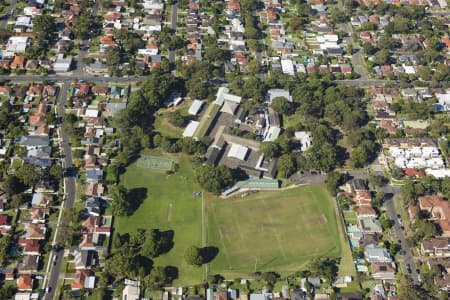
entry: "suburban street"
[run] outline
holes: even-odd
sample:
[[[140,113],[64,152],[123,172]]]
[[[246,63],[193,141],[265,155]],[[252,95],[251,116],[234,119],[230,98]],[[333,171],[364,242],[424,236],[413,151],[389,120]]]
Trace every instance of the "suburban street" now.
[[[385,195],[385,206],[389,215],[389,216],[393,223],[393,229],[395,233],[396,237],[401,243],[401,248],[404,252],[403,259],[406,266],[406,270],[408,265],[411,272],[409,275],[413,281],[414,284],[419,284],[418,275],[416,271],[416,265],[410,248],[407,241],[405,233],[397,217],[398,213],[393,201],[394,195],[401,193],[400,187],[396,186],[389,185],[385,185],[383,188]]]
[[[2,28],[6,28],[10,16],[11,16],[15,9],[17,2],[17,0],[11,0],[10,3],[10,4],[7,8],[7,12],[3,18],[0,23],[0,27]]]
[[[173,32],[176,32],[177,25],[178,9],[178,3],[176,3],[171,6],[171,14],[170,27]],[[175,63],[175,57],[176,55],[175,50],[170,50],[169,53],[169,62],[171,63]]]
[[[57,257],[54,265],[51,268],[47,286],[49,290],[48,294],[45,295],[45,299],[49,300],[54,299],[56,289],[58,285],[58,280],[60,276],[64,249],[60,249],[52,254]],[[71,208],[74,204],[76,193],[76,187],[75,178],[72,176],[65,176],[64,179],[65,188],[64,203],[64,208]],[[70,139],[61,127],[59,127],[63,154],[63,165],[66,169],[73,167],[70,143]],[[57,107],[57,117],[59,118],[63,116],[65,112],[65,103],[67,99],[70,83],[65,81],[58,94]],[[58,234],[57,230],[56,234]]]

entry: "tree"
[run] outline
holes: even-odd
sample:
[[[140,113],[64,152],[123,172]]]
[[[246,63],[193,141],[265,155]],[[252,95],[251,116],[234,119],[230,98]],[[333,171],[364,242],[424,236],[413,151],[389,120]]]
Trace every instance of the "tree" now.
[[[281,156],[280,156],[277,162],[278,169],[278,173],[280,177],[281,178],[286,179],[296,171],[296,162],[290,154],[285,154]]]
[[[47,14],[43,14],[45,15],[36,15],[33,19],[33,31],[40,45],[48,45],[48,44],[52,39],[54,31],[55,33],[56,26],[55,19],[51,16]]]
[[[16,174],[17,176],[22,182],[25,186],[33,187],[41,178],[42,174],[41,170],[37,167],[33,165],[25,163],[17,172]]]
[[[182,127],[184,126],[186,122],[185,117],[182,116],[180,112],[180,111],[177,110],[169,115],[169,122],[174,125],[178,127]]]
[[[264,142],[262,143],[261,143],[259,151],[260,151],[260,153],[264,154],[265,157],[270,158],[278,157],[280,154],[281,150],[278,144],[274,142]]]
[[[120,185],[116,186],[112,186],[111,189],[111,195],[113,199],[112,206],[112,208],[114,215],[119,216],[124,216],[128,215],[129,211],[130,205],[126,198],[128,193],[128,191],[124,186]]]
[[[223,189],[231,184],[233,180],[232,175],[230,169],[225,166],[219,166],[203,165],[198,167],[195,171],[195,176],[200,185],[205,189],[210,192],[217,194],[219,194]]]
[[[21,193],[16,194],[12,195],[10,205],[12,208],[17,209],[19,208],[21,204],[25,202],[26,196],[25,198],[25,194]]]
[[[309,269],[314,276],[324,276],[329,282],[333,282],[337,275],[338,269],[338,261],[334,259],[326,257],[324,258],[316,258],[312,260],[310,264]]]
[[[118,66],[121,60],[120,51],[118,48],[114,47],[107,47],[104,52],[104,58],[108,66]]]
[[[406,276],[402,275],[400,275],[400,277],[397,282],[398,282],[397,289],[398,295],[399,295],[401,299],[423,299],[422,295],[421,294],[413,284],[410,278]]]
[[[336,195],[338,187],[345,183],[346,179],[346,177],[344,174],[334,171],[327,173],[327,187],[330,192],[334,195]]]
[[[281,114],[287,114],[290,112],[291,108],[291,103],[284,97],[277,97],[273,99],[271,103],[271,107],[277,112]]]
[[[8,196],[12,197],[12,196],[25,190],[25,188],[19,178],[15,175],[12,175],[8,176],[3,184],[3,188],[8,195]]]
[[[202,265],[203,261],[203,259],[200,252],[200,248],[199,248],[195,246],[191,246],[186,249],[184,256],[185,259],[188,264],[193,265],[199,266]]]
[[[76,18],[72,27],[72,31],[77,38],[81,40],[84,40],[88,38],[88,36],[92,21],[92,17],[86,12],[85,12],[81,14]]]
[[[53,164],[49,171],[49,173],[52,178],[52,179],[56,181],[60,179],[62,175],[62,168],[60,164],[58,163],[54,163],[56,164]]]

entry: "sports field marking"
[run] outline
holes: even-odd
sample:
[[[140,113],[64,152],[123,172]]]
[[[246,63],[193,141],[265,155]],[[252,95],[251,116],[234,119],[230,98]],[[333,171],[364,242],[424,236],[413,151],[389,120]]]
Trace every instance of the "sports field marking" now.
[[[270,213],[268,211],[267,213],[268,219],[272,226],[272,230],[276,238],[278,246],[280,249],[282,253],[284,258],[286,258],[286,256],[284,248],[281,243],[278,232],[275,228],[274,225],[272,217]],[[262,201],[265,207],[267,208],[267,205],[265,199],[262,199]]]
[[[225,244],[224,237],[222,230],[217,221],[217,218],[214,207],[212,207],[213,215],[213,219],[218,229],[219,234],[221,242],[222,242],[224,255],[226,259],[226,260],[230,270],[231,269],[231,265],[230,262],[227,248]]]
[[[172,213],[172,203],[170,203],[168,207],[168,216],[167,218],[169,223],[171,221]]]
[[[173,164],[173,160],[172,160],[168,158],[155,156],[147,155],[143,155],[138,159],[137,164],[137,166],[143,168],[159,170],[167,171],[172,169]]]

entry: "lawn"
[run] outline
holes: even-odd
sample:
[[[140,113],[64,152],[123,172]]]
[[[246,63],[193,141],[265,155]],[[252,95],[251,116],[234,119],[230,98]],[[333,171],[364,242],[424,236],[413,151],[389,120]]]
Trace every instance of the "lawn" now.
[[[324,186],[317,185],[289,189],[279,192],[261,192],[249,195],[243,198],[239,197],[225,200],[218,199],[208,202],[207,210],[208,216],[208,245],[219,247],[219,255],[210,263],[209,274],[219,273],[227,277],[246,276],[249,272],[260,271],[275,271],[283,274],[287,274],[300,270],[305,267],[310,260],[318,256],[343,257],[344,265],[340,266],[345,270],[351,270],[352,264],[349,246],[345,242],[340,222],[336,217],[336,212],[333,200]]]
[[[201,198],[194,199],[193,192],[201,190],[195,181],[191,164],[189,158],[185,156],[171,157],[179,163],[179,169],[174,175],[167,175],[163,172],[138,167],[136,163],[129,166],[126,172],[121,178],[121,182],[130,190],[144,191],[146,197],[130,217],[118,217],[115,221],[116,230],[121,233],[132,232],[139,228],[149,229],[174,230],[174,247],[167,253],[154,259],[154,266],[176,266],[179,271],[179,279],[174,283],[186,285],[202,282],[202,268],[188,266],[184,259],[184,253],[186,248],[192,245],[201,246],[202,214],[202,207]]]

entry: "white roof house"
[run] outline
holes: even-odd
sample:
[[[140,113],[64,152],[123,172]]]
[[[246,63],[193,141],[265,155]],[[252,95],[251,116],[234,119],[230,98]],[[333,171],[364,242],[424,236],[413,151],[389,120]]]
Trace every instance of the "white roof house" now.
[[[31,27],[33,26],[32,22],[32,18],[27,16],[18,16],[15,22],[15,26],[24,26]]]
[[[270,103],[271,103],[273,99],[278,97],[282,97],[286,98],[289,102],[293,102],[292,97],[289,92],[288,90],[280,89],[269,89],[267,92],[267,98],[269,102]]]
[[[295,70],[294,65],[292,60],[281,59],[282,72],[285,74],[290,75],[295,75]]]
[[[122,295],[122,300],[139,300],[140,298],[140,286],[138,285],[131,285],[127,284],[123,290]]]
[[[217,92],[216,97],[215,103],[220,106],[225,102],[223,101],[232,101],[230,102],[240,103],[242,98],[240,96],[234,95],[229,93],[229,88],[225,87],[220,87]]]
[[[70,67],[72,63],[72,57],[68,56],[69,57],[64,57],[64,56],[61,52],[57,57],[55,63],[53,64],[53,68],[55,72],[65,72],[69,71]]]
[[[185,129],[183,133],[183,137],[190,137],[194,136],[195,132],[197,129],[200,123],[197,121],[190,121],[190,122]]]
[[[281,129],[279,127],[275,127],[271,126],[267,132],[267,134],[265,136],[264,141],[270,141],[272,142],[276,140],[279,136],[281,132]]]
[[[303,152],[309,149],[312,145],[312,136],[311,132],[307,131],[298,131],[294,133],[294,135],[296,140],[300,141],[301,145],[301,151],[303,151]]]
[[[88,117],[98,117],[99,112],[98,111],[97,109],[89,108],[87,110],[86,108],[85,116]]]
[[[440,94],[442,93],[436,93],[435,95],[437,99],[439,104],[441,104],[446,111],[450,109],[450,93]]]
[[[402,64],[402,66],[404,70],[405,73],[408,74],[415,74],[416,72],[414,67],[412,66],[408,66],[404,64]]]
[[[188,111],[189,114],[192,115],[197,115],[201,109],[203,105],[204,102],[200,100],[195,99],[192,103]]]
[[[6,47],[6,51],[16,53],[21,53],[25,52],[27,46],[30,45],[31,41],[32,40],[28,37],[22,36],[11,36],[8,40]]]
[[[248,149],[247,147],[237,144],[232,144],[227,156],[230,157],[236,158],[240,160],[245,160],[246,154],[247,156]]]
[[[445,168],[439,169],[435,169],[427,168],[425,171],[426,174],[429,175],[433,176],[438,179],[440,179],[446,177],[450,177],[450,169]]]
[[[159,49],[157,48],[151,49],[146,48],[142,49],[138,49],[138,53],[139,55],[150,56],[157,55],[159,51]]]

